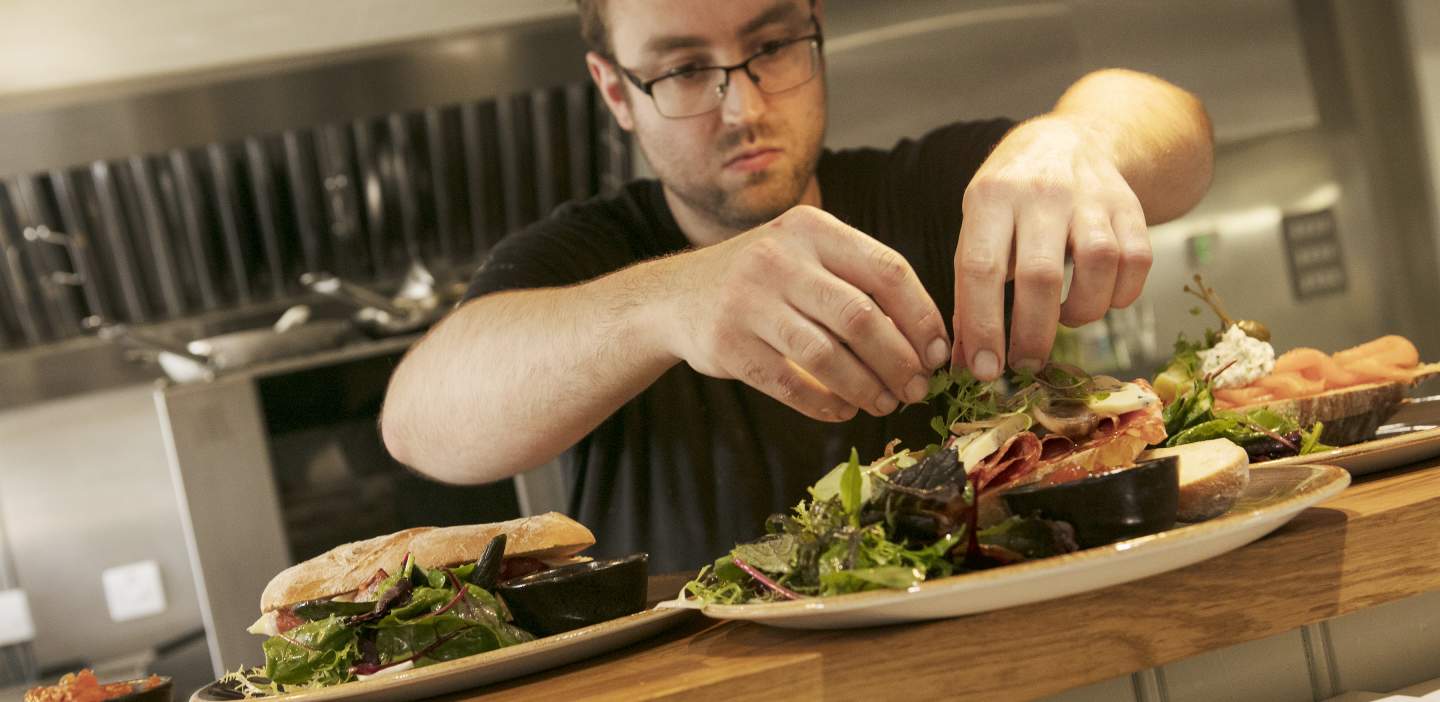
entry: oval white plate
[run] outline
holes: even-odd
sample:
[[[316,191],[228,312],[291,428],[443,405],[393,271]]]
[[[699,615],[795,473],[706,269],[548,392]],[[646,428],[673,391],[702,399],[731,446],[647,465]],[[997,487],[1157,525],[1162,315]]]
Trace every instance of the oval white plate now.
[[[473,688],[564,665],[619,648],[652,636],[681,622],[689,612],[672,609],[652,609],[624,617],[488,652],[367,680],[346,683],[326,688],[299,691],[260,699],[290,702],[317,702],[329,700],[380,700],[402,702]],[[190,702],[207,702],[236,699],[217,690],[218,681],[200,689],[190,697]]]
[[[1350,482],[1350,474],[1339,467],[1320,465],[1252,467],[1250,483],[1238,504],[1226,514],[1206,522],[1179,526],[1167,531],[1105,546],[1015,565],[932,580],[906,590],[879,590],[825,598],[747,605],[709,605],[700,609],[705,615],[719,619],[746,620],[784,628],[823,629],[858,627],[960,616],[1053,599],[1144,578],[1199,562],[1245,545],[1278,528],[1304,509],[1340,493]]]
[[[1346,469],[1353,475],[1362,475],[1405,465],[1440,455],[1440,426],[1381,438],[1323,452],[1267,461],[1255,467],[1267,467],[1317,462],[1339,466]]]

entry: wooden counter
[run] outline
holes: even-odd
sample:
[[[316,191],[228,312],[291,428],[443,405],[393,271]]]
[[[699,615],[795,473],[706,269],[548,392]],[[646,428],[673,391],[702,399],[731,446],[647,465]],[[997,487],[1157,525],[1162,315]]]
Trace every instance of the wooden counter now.
[[[501,684],[440,698],[446,700],[594,699],[895,699],[1030,699],[1291,630],[1303,625],[1440,588],[1440,458],[1410,467],[1359,479],[1340,496],[1304,512],[1271,535],[1231,553],[1166,574],[1057,601],[942,621],[842,631],[791,631],[744,623],[719,623],[699,618],[673,631],[612,654]]]

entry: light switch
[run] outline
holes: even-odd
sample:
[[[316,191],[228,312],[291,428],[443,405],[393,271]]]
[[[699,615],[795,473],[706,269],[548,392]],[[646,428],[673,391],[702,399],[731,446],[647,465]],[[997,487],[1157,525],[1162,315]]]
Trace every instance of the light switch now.
[[[138,562],[110,568],[102,571],[102,582],[111,619],[116,622],[123,622],[158,614],[165,610],[166,604],[159,566],[154,560]]]
[[[21,589],[0,590],[0,647],[34,640],[35,631],[26,593]]]

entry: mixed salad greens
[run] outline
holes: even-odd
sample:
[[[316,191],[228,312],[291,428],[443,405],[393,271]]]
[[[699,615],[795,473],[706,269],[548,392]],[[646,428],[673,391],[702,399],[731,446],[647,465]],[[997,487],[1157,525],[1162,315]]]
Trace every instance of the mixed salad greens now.
[[[369,591],[377,594],[372,601],[350,602],[319,600],[295,605],[292,613],[304,622],[263,642],[265,667],[237,670],[220,679],[223,686],[248,697],[326,686],[384,673],[433,664],[532,640],[536,637],[512,624],[508,608],[492,592],[500,560],[496,557],[452,568],[421,568],[408,554],[397,572],[381,581]],[[503,553],[503,535],[496,538]]]
[[[941,452],[941,442],[910,451],[893,442],[880,459],[862,466],[856,452],[809,489],[809,496],[788,513],[772,515],[766,524],[766,535],[755,542],[740,545],[705,568],[685,588],[685,594],[707,604],[741,604],[842,594],[884,588],[907,588],[931,578],[1077,550],[1073,530],[1068,524],[1018,515],[982,530],[977,528],[975,483],[967,477],[954,449]],[[1073,370],[1056,367],[1012,378],[1019,391],[1007,397],[964,371],[940,371],[932,378],[928,400],[939,400],[944,408],[931,424],[944,442],[960,427],[1012,423],[1024,430],[1032,424],[1028,413],[1039,405],[1094,399],[1083,394],[1087,384]]]
[[[1202,373],[1200,353],[1214,346],[1220,334],[1208,329],[1199,341],[1190,341],[1182,334],[1175,344],[1175,351],[1169,364],[1156,378],[1154,384],[1157,393],[1168,402],[1163,413],[1168,438],[1164,445],[1173,446],[1220,438],[1228,439],[1246,449],[1252,462],[1312,453],[1333,448],[1320,442],[1323,424],[1318,422],[1308,428],[1299,426],[1293,417],[1262,407],[1242,411],[1216,409],[1212,392],[1213,374]]]

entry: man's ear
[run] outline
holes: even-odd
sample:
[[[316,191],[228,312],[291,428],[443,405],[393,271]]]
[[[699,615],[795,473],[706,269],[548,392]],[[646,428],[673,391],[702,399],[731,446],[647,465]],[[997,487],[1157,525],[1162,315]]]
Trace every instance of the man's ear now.
[[[615,65],[597,53],[592,51],[585,56],[588,69],[592,79],[612,114],[621,128],[627,131],[633,130],[634,122],[627,96],[623,78]]]

